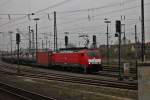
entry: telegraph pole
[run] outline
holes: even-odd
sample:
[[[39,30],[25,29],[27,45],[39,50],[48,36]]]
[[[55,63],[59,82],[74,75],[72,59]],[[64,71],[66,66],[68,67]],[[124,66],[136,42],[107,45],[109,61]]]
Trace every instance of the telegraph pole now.
[[[137,26],[135,24],[135,44],[137,44]]]
[[[119,60],[119,70],[120,68],[119,72],[120,76],[120,80],[122,80],[121,77],[122,79],[121,72],[121,31],[119,34],[119,54],[118,52]]]
[[[137,66],[138,60],[137,55],[138,51],[137,53],[138,50],[137,45],[137,26],[135,24],[135,62],[136,66],[135,64],[136,68],[136,80],[138,77],[138,70]]]
[[[35,47],[34,34],[34,30],[33,29],[31,30],[32,36],[32,59],[34,60]]]
[[[31,51],[31,28],[32,27],[28,26],[29,36],[29,55]]]
[[[42,39],[42,50],[44,50],[44,44]]]
[[[38,42],[37,37],[38,39],[37,34],[38,28],[37,21],[40,19],[38,18],[34,18],[34,19],[36,22],[36,61],[37,59],[38,46]]]
[[[141,45],[142,53],[141,57],[142,55],[142,62],[144,62],[145,58],[145,30],[144,26],[145,28],[144,23],[144,0],[141,0],[141,27],[142,41],[142,47]]]
[[[48,40],[49,46],[50,49],[51,44],[50,40],[49,42]]]
[[[118,20],[116,22],[116,31],[118,38],[118,43],[119,41],[118,48],[118,63],[119,71],[119,75],[118,79],[121,80],[123,80],[121,73],[122,72],[121,69],[121,22],[122,21]]]
[[[109,39],[108,35],[109,37],[108,28],[108,22],[107,25],[107,34],[106,32],[107,36],[107,65],[109,65]]]
[[[135,50],[135,57],[137,61],[137,49],[138,51],[137,44],[137,26],[135,24],[134,28],[135,26],[135,48],[136,52]]]
[[[10,32],[10,36],[11,48],[11,58],[12,56],[12,33],[14,32],[10,31],[9,34]]]
[[[121,24],[121,29],[124,29],[122,30],[124,31],[120,32],[124,34],[123,38],[124,46],[126,43],[125,44],[126,40],[125,29],[125,23],[123,24]],[[124,21],[125,21],[126,17],[127,16],[121,16],[121,22]]]
[[[105,21],[103,22],[107,23],[107,34],[106,32],[107,36],[107,65],[109,65],[109,31],[108,33],[109,29],[109,26],[108,28],[109,23],[110,23],[112,22],[107,20],[109,19],[105,19]]]
[[[34,30],[31,30],[32,36],[32,49],[34,49]]]
[[[20,64],[19,59],[20,61],[19,56],[19,48],[21,47],[19,47],[21,39],[20,38],[20,34],[18,33],[16,33],[16,38],[17,50],[17,58],[18,62],[17,73],[19,74],[20,73],[19,64]]]
[[[2,48],[3,44],[1,44],[0,48],[1,46],[0,50],[1,56],[3,56],[2,52]],[[1,35],[3,33],[1,32],[0,32]]]
[[[58,47],[57,46],[57,29],[56,16],[56,11],[54,11],[54,51],[57,51]]]
[[[2,49],[2,56],[4,56],[4,52],[5,48],[4,50],[5,46],[5,39],[4,41],[5,37],[4,32],[0,32],[1,35],[2,33],[2,39],[3,37],[2,42],[3,40],[2,47],[1,51]]]
[[[46,52],[48,50],[47,41],[47,36],[46,39]]]
[[[126,44],[126,40],[125,29],[125,24],[121,24],[121,27],[124,31],[122,31],[123,35],[124,35],[123,38],[124,46]],[[122,27],[123,27],[124,28],[122,28]]]

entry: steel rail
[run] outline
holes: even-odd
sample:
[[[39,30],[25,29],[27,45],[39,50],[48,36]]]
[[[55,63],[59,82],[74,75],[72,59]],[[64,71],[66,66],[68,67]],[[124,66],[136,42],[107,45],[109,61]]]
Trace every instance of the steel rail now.
[[[135,83],[121,81],[115,80],[108,80],[100,79],[88,78],[77,76],[69,75],[54,73],[36,72],[38,71],[28,70],[24,69],[20,75],[20,76],[32,78],[44,79],[49,80],[53,80],[65,82],[77,83],[89,85],[101,86],[112,87],[126,89],[137,90],[137,84]],[[23,73],[24,70],[25,73]]]
[[[28,91],[20,88],[17,88],[11,85],[9,85],[5,83],[0,82],[0,90],[4,91],[8,93],[18,97],[24,100],[57,100],[53,98],[52,98],[39,94]]]

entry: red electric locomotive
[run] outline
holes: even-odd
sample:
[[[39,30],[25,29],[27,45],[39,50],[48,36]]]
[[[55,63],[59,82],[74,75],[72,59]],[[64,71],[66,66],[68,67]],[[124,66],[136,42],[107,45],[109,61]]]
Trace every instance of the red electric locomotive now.
[[[38,52],[37,55],[37,63],[41,65],[48,65],[53,66],[57,65],[65,67],[80,68],[84,69],[84,73],[86,73],[90,71],[90,72],[93,71],[97,71],[102,70],[101,62],[101,58],[102,58],[99,52],[97,51],[99,50],[92,50],[84,49],[82,50],[66,50],[65,52],[65,50],[57,52]]]

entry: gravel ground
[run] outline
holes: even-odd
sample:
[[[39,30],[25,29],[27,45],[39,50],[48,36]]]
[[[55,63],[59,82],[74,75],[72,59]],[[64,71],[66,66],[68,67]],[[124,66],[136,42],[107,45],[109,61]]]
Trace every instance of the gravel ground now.
[[[146,66],[146,67],[143,66],[138,69],[139,73],[139,100],[150,100],[150,66]]]
[[[18,87],[21,88],[32,91],[49,96],[55,98],[59,100],[137,100],[137,91],[127,90],[113,88],[103,87],[90,86],[78,84],[62,82],[54,81],[50,81],[38,79],[25,78],[25,77],[12,76],[0,75],[0,81],[2,81]]]
[[[103,79],[113,80],[117,80],[117,78],[115,77],[110,77],[98,75],[86,74],[80,73],[76,73],[64,71],[59,71],[46,68],[31,67],[29,66],[19,65],[20,72],[21,71],[23,71],[25,69],[35,71],[37,71],[49,73],[56,73],[64,75],[62,74],[67,75],[69,75],[83,77],[88,78]],[[13,67],[17,68],[16,64],[10,64],[3,62],[1,62],[9,65],[11,66],[9,67]],[[17,72],[17,69],[16,70]]]
[[[13,95],[7,93],[3,91],[0,91],[0,100],[22,100]]]

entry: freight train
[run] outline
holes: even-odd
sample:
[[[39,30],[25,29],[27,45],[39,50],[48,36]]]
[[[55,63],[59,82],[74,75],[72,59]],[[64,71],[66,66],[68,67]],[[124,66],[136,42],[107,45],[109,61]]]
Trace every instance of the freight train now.
[[[81,49],[62,49],[56,52],[50,51],[41,51],[37,52],[36,59],[35,61],[28,57],[26,59],[25,57],[23,58],[20,57],[19,63],[33,63],[42,66],[52,67],[56,67],[57,65],[57,68],[61,67],[65,68],[80,69],[85,73],[92,72],[96,72],[100,70],[102,70],[102,56],[101,56],[99,51],[94,49],[87,49],[83,48]],[[14,63],[15,62],[17,62],[17,57],[4,56],[3,59],[3,60],[8,61],[8,60]]]

